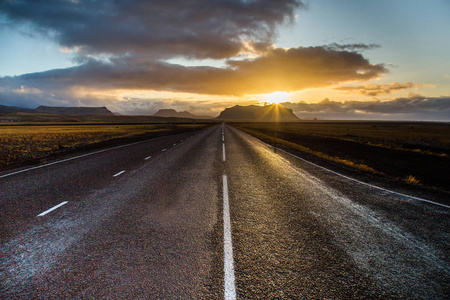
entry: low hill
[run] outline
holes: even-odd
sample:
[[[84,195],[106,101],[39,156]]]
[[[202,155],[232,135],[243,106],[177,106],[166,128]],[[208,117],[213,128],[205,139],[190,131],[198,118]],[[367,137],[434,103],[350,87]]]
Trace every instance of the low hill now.
[[[220,114],[216,119],[222,120],[237,121],[247,121],[270,122],[291,122],[300,121],[300,119],[294,114],[292,110],[284,107],[280,105],[272,104],[273,105],[259,106],[255,105],[245,106],[241,106],[237,105],[231,108],[227,108],[223,111]]]
[[[208,116],[201,116],[195,115],[189,112],[185,111],[181,112],[177,112],[176,110],[172,109],[160,109],[157,113],[153,114],[153,116],[164,117],[171,117],[182,118],[201,119],[212,119],[212,117]]]

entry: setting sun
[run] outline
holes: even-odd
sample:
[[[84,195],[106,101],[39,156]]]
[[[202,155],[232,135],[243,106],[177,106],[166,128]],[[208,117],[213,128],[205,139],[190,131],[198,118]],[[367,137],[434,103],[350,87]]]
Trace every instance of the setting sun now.
[[[287,102],[291,99],[289,99],[290,94],[286,92],[280,92],[279,91],[272,93],[268,94],[264,94],[263,97],[264,101],[271,104],[277,104],[285,102]]]

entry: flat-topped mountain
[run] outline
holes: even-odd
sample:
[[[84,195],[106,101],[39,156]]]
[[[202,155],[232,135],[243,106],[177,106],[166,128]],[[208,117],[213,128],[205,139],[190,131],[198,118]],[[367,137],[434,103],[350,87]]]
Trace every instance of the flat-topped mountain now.
[[[100,115],[113,116],[114,114],[105,107],[62,107],[44,106],[40,106],[35,109],[21,108],[23,107],[8,106],[0,105],[0,113],[32,113],[49,114],[72,115],[82,115],[86,116],[91,115]]]
[[[223,120],[249,121],[270,122],[291,122],[300,121],[300,119],[294,114],[292,110],[276,104],[271,104],[273,105],[259,106],[255,105],[245,106],[236,105],[235,107],[227,108],[223,111],[220,114],[216,119]]]
[[[153,116],[164,117],[173,117],[182,118],[201,119],[212,119],[212,117],[208,116],[201,116],[195,115],[189,112],[185,111],[181,112],[177,112],[176,110],[172,109],[160,109],[157,113],[153,114]]]
[[[105,107],[60,107],[44,106],[40,106],[33,110],[37,113],[59,114],[70,115],[115,115]]]

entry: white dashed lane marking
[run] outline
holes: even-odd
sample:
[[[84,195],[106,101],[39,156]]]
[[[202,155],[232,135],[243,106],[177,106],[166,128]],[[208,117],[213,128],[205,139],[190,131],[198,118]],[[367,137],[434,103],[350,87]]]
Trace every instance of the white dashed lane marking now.
[[[225,144],[223,144],[223,160],[225,163],[226,159],[225,148]]]
[[[38,215],[38,217],[44,216],[45,215],[62,206],[68,203],[68,201],[65,201],[45,211]]]
[[[227,176],[223,174],[223,205],[224,239],[224,299],[236,299],[235,277],[234,270],[233,248],[232,243],[230,212],[228,194]]]
[[[123,171],[121,171],[117,173],[114,175],[112,176],[115,177],[116,177],[124,173],[125,173],[124,169]]]

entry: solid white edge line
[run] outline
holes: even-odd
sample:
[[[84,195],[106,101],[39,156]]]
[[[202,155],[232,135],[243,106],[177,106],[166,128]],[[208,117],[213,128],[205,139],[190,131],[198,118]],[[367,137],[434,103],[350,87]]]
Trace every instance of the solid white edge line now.
[[[224,239],[224,299],[229,300],[236,299],[236,291],[235,282],[234,265],[232,239],[231,229],[230,212],[228,195],[227,176],[223,174],[223,205]]]
[[[115,177],[116,177],[126,172],[124,170],[119,172],[116,174],[112,176]]]
[[[41,213],[42,214],[36,215],[39,217],[43,216],[60,207],[68,203],[68,201],[65,201],[61,203]]]
[[[450,208],[450,206],[429,200],[405,194],[387,189],[374,185],[364,182],[358,180],[347,176],[336,172],[316,164],[290,153],[282,149],[276,148],[279,150],[287,154],[303,161],[310,164],[327,171],[341,177],[358,183],[364,185],[380,190],[401,196],[416,200],[423,202],[425,202],[439,206],[445,207],[446,208]]]
[[[364,185],[380,190],[401,196],[420,201],[432,204],[443,207],[449,209],[450,209],[450,206],[440,203],[425,199],[405,194],[397,192],[387,189],[380,187],[364,182],[358,180],[339,173],[326,168],[311,162],[305,159],[279,148],[275,148],[291,156],[301,160],[309,164],[319,168],[327,171],[341,177],[358,183]],[[255,137],[251,135],[246,133],[248,135],[254,138],[263,144],[269,147],[273,147],[272,146]]]
[[[225,163],[226,159],[225,148],[225,144],[221,144],[223,145],[223,160]]]

